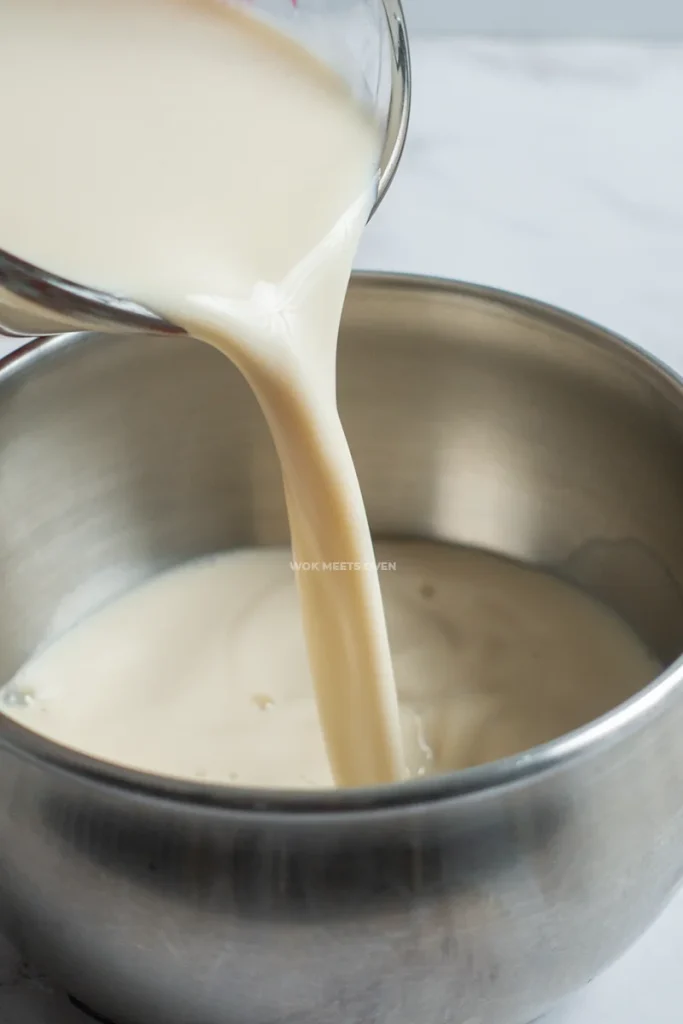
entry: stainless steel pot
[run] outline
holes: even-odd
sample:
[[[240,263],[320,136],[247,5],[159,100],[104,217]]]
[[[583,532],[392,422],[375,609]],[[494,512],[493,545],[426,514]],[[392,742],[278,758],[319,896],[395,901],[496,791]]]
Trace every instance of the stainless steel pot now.
[[[244,792],[157,780],[73,755],[0,718],[0,895],[14,935],[30,956],[84,1003],[122,1024],[523,1024],[587,982],[626,949],[658,915],[679,883],[683,865],[683,688],[680,664],[626,705],[579,732],[516,759],[442,779],[379,791],[321,796]],[[358,277],[351,288],[340,346],[340,403],[376,534],[426,536],[478,545],[550,567],[614,604],[669,665],[683,648],[683,395],[680,382],[638,351],[591,324],[520,299],[477,288],[417,279]],[[287,541],[278,465],[256,405],[240,376],[217,353],[185,338],[88,335],[38,341],[0,365],[0,658],[5,679],[39,645],[94,607],[162,568],[218,549]]]

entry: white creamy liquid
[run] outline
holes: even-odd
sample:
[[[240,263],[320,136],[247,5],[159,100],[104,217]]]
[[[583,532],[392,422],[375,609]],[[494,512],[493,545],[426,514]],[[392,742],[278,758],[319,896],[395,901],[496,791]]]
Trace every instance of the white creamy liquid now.
[[[5,97],[1,130],[11,155],[3,160],[0,193],[0,245],[56,274],[138,300],[224,352],[238,365],[258,396],[281,458],[295,557],[301,563],[375,563],[359,485],[336,409],[335,374],[337,331],[354,252],[372,200],[379,130],[338,81],[292,44],[224,5],[176,0],[0,0],[0,93]],[[602,713],[649,681],[658,667],[620,622],[580,594],[549,579],[482,555],[420,545],[388,551],[399,571],[382,574],[401,700],[399,709],[378,577],[374,570],[292,573],[289,552],[243,553],[190,567],[150,584],[94,617],[26,666],[5,693],[5,707],[18,721],[63,743],[119,763],[174,776],[265,786],[359,786],[478,763],[548,740]]]
[[[0,92],[5,98],[1,130],[11,155],[3,161],[0,194],[0,246],[62,277],[132,298],[186,328],[190,334],[219,348],[237,364],[253,388],[269,424],[281,461],[295,557],[299,562],[375,562],[360,489],[336,407],[335,368],[338,327],[356,245],[373,201],[380,142],[379,128],[341,82],[293,43],[219,0],[1,0],[0,5]],[[334,779],[345,786],[385,783],[406,777],[399,712],[377,572],[344,573],[298,574],[299,592],[320,719]],[[213,590],[218,613],[229,617],[229,580],[225,595]],[[126,725],[138,712],[137,706],[121,706]],[[159,685],[155,697],[162,705],[168,696]],[[191,675],[187,700],[194,700]],[[187,731],[181,719],[177,740]]]
[[[166,775],[222,783],[285,788],[325,788],[334,784],[320,730],[289,551],[243,551],[190,565],[151,581],[87,620],[27,665],[5,695],[17,703],[7,711],[19,722],[58,741],[115,762]],[[408,765],[415,776],[468,767],[521,752],[579,727],[613,708],[656,676],[659,667],[619,618],[578,591],[548,576],[484,553],[425,543],[379,545],[378,558],[396,569],[380,574],[401,704]]]

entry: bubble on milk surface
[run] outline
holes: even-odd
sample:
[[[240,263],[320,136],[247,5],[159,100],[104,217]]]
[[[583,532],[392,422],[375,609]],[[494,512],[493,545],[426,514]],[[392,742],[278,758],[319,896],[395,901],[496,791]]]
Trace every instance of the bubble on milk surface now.
[[[27,708],[35,703],[36,696],[33,690],[16,686],[7,686],[2,694],[2,702],[6,707],[16,709]]]

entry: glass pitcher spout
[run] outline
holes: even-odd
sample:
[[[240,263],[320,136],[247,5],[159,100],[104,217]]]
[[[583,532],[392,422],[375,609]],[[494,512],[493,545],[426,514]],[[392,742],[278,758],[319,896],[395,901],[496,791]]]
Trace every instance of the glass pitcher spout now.
[[[409,40],[401,0],[211,0],[215,3],[231,4],[269,22],[300,43],[340,74],[359,98],[377,113],[378,123],[386,125],[379,164],[376,200],[370,215],[374,214],[390,187],[403,154],[410,118],[412,88]],[[47,269],[37,267],[2,249],[2,231],[0,225],[0,334],[24,338],[83,330],[114,332],[183,333],[180,329],[123,296],[107,294],[50,274]]]

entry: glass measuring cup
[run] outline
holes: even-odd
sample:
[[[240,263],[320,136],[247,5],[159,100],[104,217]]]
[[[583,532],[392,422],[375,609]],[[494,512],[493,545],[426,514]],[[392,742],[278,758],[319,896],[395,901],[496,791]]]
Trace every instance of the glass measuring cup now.
[[[407,134],[411,102],[411,74],[409,45],[401,0],[213,0],[247,10],[251,15],[265,20],[307,47],[345,79],[356,96],[374,110],[380,122],[386,126],[374,213],[389,188],[401,158]],[[97,291],[56,276],[3,250],[0,228],[0,332],[18,338],[88,329],[114,332],[135,330],[182,334],[180,329],[126,298]]]

